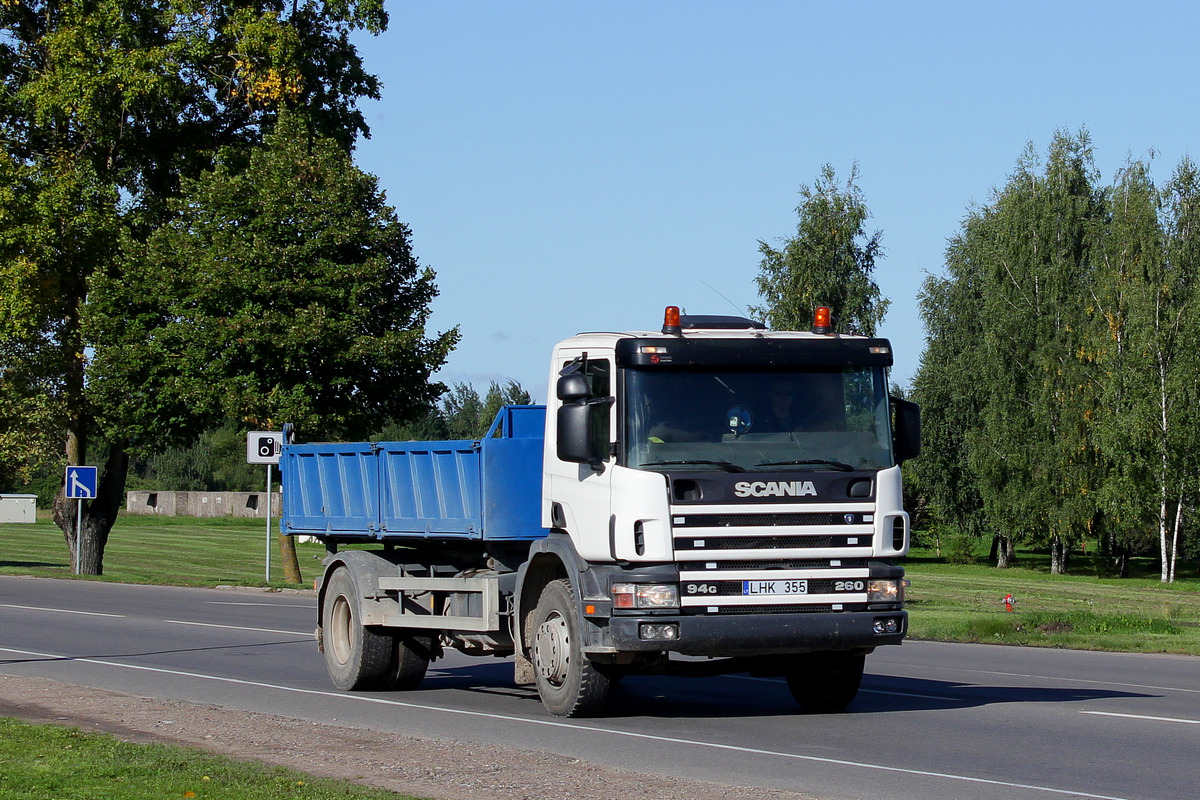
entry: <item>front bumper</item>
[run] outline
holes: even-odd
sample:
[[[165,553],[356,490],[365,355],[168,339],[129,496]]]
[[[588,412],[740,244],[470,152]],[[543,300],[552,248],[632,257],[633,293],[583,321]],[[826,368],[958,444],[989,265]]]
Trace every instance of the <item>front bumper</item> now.
[[[586,620],[583,651],[592,654],[631,652],[672,652],[684,655],[722,657],[789,654],[821,651],[856,650],[901,643],[907,631],[907,612],[902,610],[873,610],[856,612],[738,614],[708,615],[656,615],[616,616]],[[639,637],[640,623],[677,623],[678,638],[669,640],[646,640]],[[875,622],[881,619],[893,619],[899,623],[896,633],[875,633]]]

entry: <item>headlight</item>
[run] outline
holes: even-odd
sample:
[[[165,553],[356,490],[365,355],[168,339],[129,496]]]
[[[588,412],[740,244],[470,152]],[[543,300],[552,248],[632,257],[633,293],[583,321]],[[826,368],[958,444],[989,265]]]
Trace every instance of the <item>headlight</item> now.
[[[868,583],[868,602],[893,603],[901,603],[902,597],[899,580],[893,579],[870,579]]]
[[[615,608],[622,609],[645,608],[679,608],[678,588],[674,585],[640,584],[613,584],[611,590]]]

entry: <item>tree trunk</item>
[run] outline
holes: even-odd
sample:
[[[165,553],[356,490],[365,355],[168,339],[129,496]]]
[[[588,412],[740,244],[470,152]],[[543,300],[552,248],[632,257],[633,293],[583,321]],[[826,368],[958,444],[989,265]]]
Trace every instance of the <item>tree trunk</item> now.
[[[1059,575],[1066,574],[1069,566],[1069,551],[1068,546],[1060,534],[1053,534],[1051,541],[1051,574]]]
[[[1161,478],[1162,482],[1160,486],[1160,503],[1158,524],[1159,536],[1161,571],[1161,582],[1166,583],[1172,582],[1169,572],[1170,564],[1169,511],[1166,489],[1165,478]]]
[[[1177,503],[1174,521],[1172,528],[1172,537],[1169,550],[1169,566],[1164,565],[1164,572],[1167,582],[1171,583],[1175,582],[1176,564],[1178,553],[1178,546],[1181,530],[1183,523],[1183,515],[1182,515],[1184,503],[1182,489]]]
[[[996,567],[999,569],[1006,569],[1010,567],[1014,560],[1014,544],[1011,536],[1000,535],[998,537],[998,545],[996,549]]]
[[[280,533],[278,537],[285,582],[297,584],[302,583],[302,578],[295,546],[295,540],[293,536]]]

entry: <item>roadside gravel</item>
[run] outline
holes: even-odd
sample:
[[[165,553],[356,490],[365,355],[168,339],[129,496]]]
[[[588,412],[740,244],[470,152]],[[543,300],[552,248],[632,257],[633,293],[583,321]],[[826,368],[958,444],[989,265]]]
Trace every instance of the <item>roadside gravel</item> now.
[[[241,759],[250,759],[301,770],[314,775],[350,780],[412,796],[442,800],[764,800],[814,800],[811,796],[788,792],[719,785],[613,769],[545,753],[451,741],[419,739],[217,707],[151,699],[34,678],[0,675],[0,715],[34,722],[76,726],[86,731],[106,732],[131,742],[160,742],[195,747]]]

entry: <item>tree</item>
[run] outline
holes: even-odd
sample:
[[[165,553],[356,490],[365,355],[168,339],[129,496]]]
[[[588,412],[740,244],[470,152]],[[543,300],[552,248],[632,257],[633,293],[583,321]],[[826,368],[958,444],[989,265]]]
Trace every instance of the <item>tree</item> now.
[[[241,168],[240,154],[195,181],[186,181],[175,219],[152,234],[144,245],[127,237],[123,267],[94,276],[87,320],[90,339],[99,345],[87,392],[106,430],[135,442],[163,442],[232,416],[269,429],[289,421],[306,437],[363,437],[390,418],[408,418],[438,397],[443,387],[428,381],[458,338],[455,330],[427,340],[424,327],[435,292],[432,270],[420,267],[411,251],[409,230],[387,205],[374,177],[359,171],[335,141],[310,138],[298,119],[287,118]]]
[[[90,438],[103,434],[109,444],[97,498],[89,504],[81,533],[60,496],[54,514],[73,552],[80,537],[82,571],[100,573],[105,539],[119,509],[130,448],[145,444],[126,437],[130,432],[149,433],[152,427],[123,424],[97,429],[97,410],[85,389],[94,379],[88,353],[102,360],[104,343],[87,340],[82,325],[93,275],[120,275],[130,254],[169,218],[181,185],[211,168],[218,152],[255,147],[273,129],[281,111],[292,110],[314,134],[333,138],[346,153],[366,127],[355,105],[359,97],[378,97],[378,81],[365,72],[347,33],[355,29],[382,30],[388,23],[382,0],[339,2],[210,2],[162,3],[145,0],[22,0],[0,4],[0,134],[0,343],[27,354],[16,377],[6,364],[0,376],[3,413],[16,413],[20,427],[56,427],[65,463],[87,463]],[[148,409],[157,399],[143,395]]]
[[[1097,514],[1096,495],[1103,480],[1092,429],[1099,404],[1089,366],[1094,357],[1085,302],[1096,280],[1093,257],[1107,220],[1103,192],[1099,191],[1086,131],[1074,136],[1059,132],[1053,139],[1044,165],[1031,145],[1008,181],[988,206],[972,211],[947,253],[948,278],[927,280],[921,308],[931,339],[916,384],[932,437],[959,454],[931,459],[921,466],[926,483],[938,492],[943,509],[963,521],[972,503],[981,502],[987,526],[1000,534],[998,553],[1002,565],[1015,537],[1050,547],[1053,572],[1066,572],[1071,545],[1094,527]]]
[[[1150,177],[1148,163],[1130,162],[1118,173],[1116,183],[1108,190],[1110,216],[1096,262],[1097,274],[1088,303],[1092,319],[1088,360],[1099,403],[1094,419],[1095,440],[1104,478],[1098,496],[1097,534],[1102,557],[1114,560],[1119,576],[1127,577],[1130,557],[1149,543],[1154,522],[1153,506],[1145,498],[1156,482],[1155,446],[1160,388],[1155,360],[1147,358],[1150,342],[1155,338],[1153,321],[1157,280],[1152,277],[1159,270],[1165,254],[1163,233],[1160,223],[1160,196]]]
[[[1182,160],[1165,191],[1163,224],[1166,243],[1163,258],[1149,262],[1144,282],[1145,298],[1136,328],[1143,348],[1150,353],[1154,374],[1154,459],[1157,487],[1159,544],[1163,582],[1173,582],[1188,503],[1195,507],[1197,492],[1194,463],[1200,448],[1196,411],[1200,398],[1200,309],[1200,171],[1190,159]]]
[[[922,406],[922,457],[911,462],[916,481],[929,502],[934,517],[957,528],[960,535],[975,537],[981,534],[983,502],[970,463],[971,432],[976,429],[986,398],[977,375],[982,346],[980,336],[982,299],[978,265],[972,257],[972,227],[969,219],[962,233],[951,241],[946,252],[947,277],[926,276],[919,296],[920,310],[928,341],[913,381],[913,400]],[[1005,537],[996,551],[1002,566],[1007,566],[1012,537]]]
[[[437,403],[428,407],[423,414],[417,415],[402,423],[391,423],[371,438],[377,441],[433,441],[451,439],[479,439],[486,435],[502,405],[533,405],[533,398],[517,381],[509,380],[503,385],[492,380],[485,396],[481,398],[477,390],[470,383],[460,382],[453,383]]]
[[[992,230],[983,257],[985,275],[982,380],[988,391],[977,447],[972,448],[990,521],[996,528],[1020,531],[1051,550],[1052,573],[1066,572],[1071,546],[1088,531],[1095,514],[1095,491],[1099,481],[1090,424],[1096,405],[1084,362],[1087,352],[1087,312],[1080,301],[1094,281],[1092,253],[1105,222],[1105,208],[1092,161],[1090,141],[1085,130],[1074,136],[1059,131],[1052,140],[1044,166],[1031,147],[993,206],[989,219]]]
[[[873,336],[886,313],[890,301],[882,298],[873,277],[875,263],[881,252],[881,232],[866,236],[864,225],[870,215],[857,182],[859,169],[854,165],[844,185],[838,185],[833,166],[825,164],[813,186],[802,185],[799,191],[802,201],[796,209],[799,219],[795,235],[783,240],[779,250],[760,240],[760,273],[756,280],[759,292],[766,304],[756,310],[773,329],[799,330],[811,328],[815,307],[830,306],[835,327],[839,332]]]

